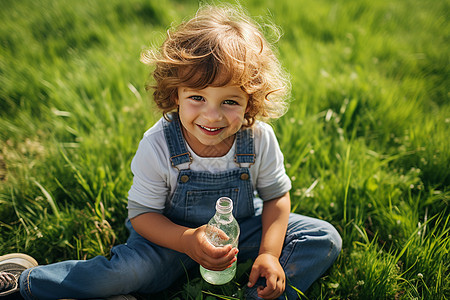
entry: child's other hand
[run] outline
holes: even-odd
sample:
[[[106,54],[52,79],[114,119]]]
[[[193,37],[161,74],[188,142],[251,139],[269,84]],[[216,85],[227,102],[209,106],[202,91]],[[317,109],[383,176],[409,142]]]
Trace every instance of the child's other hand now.
[[[258,292],[258,296],[264,299],[274,299],[280,296],[284,292],[285,288],[285,273],[279,262],[279,259],[271,254],[263,253],[258,256],[255,261],[252,267],[249,279],[248,287],[253,287],[259,277],[264,277],[266,280],[266,287],[260,286],[257,288]]]
[[[216,247],[207,241],[205,234],[206,225],[193,229],[188,230],[183,234],[181,242],[183,242],[184,252],[195,261],[207,269],[216,271],[220,271],[230,267],[233,262],[236,261],[236,255],[238,250],[230,245],[227,245],[223,247]]]

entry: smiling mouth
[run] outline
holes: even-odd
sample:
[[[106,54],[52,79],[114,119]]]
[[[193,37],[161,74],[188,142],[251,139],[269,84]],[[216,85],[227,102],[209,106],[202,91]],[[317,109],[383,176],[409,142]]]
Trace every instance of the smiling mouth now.
[[[201,128],[207,131],[211,132],[215,132],[220,130],[224,128],[225,127],[217,127],[213,128],[207,127],[201,125],[197,125]]]

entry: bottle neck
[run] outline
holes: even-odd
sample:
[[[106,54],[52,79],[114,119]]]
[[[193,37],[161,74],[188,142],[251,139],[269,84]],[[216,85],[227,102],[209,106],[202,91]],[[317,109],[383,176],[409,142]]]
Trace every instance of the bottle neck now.
[[[216,207],[216,213],[214,217],[218,222],[224,223],[228,223],[232,221],[233,219],[232,211],[233,209],[233,203],[231,199],[226,197],[222,197],[217,200]]]
[[[232,213],[227,213],[223,214],[223,213],[216,212],[216,214],[214,216],[215,221],[224,224],[225,224],[229,223],[233,221],[233,217]]]

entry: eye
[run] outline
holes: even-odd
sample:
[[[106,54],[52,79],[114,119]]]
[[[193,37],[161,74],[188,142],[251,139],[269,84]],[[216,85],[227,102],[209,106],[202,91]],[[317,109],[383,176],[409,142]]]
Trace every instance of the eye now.
[[[236,101],[232,100],[225,100],[223,103],[227,105],[238,105],[240,104]]]
[[[201,96],[193,95],[194,96],[190,96],[189,98],[195,101],[202,101],[205,99]]]

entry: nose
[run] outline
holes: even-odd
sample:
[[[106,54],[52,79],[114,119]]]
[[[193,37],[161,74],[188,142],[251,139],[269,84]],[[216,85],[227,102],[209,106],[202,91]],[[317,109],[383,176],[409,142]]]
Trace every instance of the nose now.
[[[203,113],[204,117],[209,121],[211,122],[220,121],[222,118],[222,114],[220,108],[215,105],[208,105],[205,109]]]

